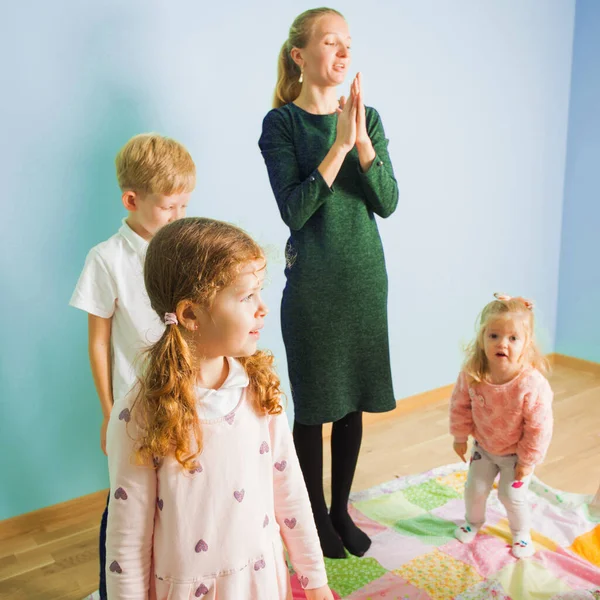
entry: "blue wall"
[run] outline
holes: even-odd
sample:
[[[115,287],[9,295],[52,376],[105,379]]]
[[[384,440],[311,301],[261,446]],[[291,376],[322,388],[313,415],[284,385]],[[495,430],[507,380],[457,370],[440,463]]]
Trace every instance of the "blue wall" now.
[[[88,367],[85,315],[66,306],[88,249],[117,230],[123,214],[112,165],[117,150],[131,135],[152,129],[186,143],[198,166],[198,185],[188,213],[236,221],[271,250],[270,285],[265,294],[272,308],[263,343],[274,351],[287,388],[285,355],[280,335],[278,309],[283,283],[283,248],[288,232],[279,217],[257,146],[263,116],[270,107],[277,55],[293,17],[309,6],[297,0],[216,3],[108,0],[93,4],[71,0],[43,3],[27,1],[12,5],[0,27],[0,49],[6,59],[0,103],[3,224],[1,251],[3,333],[1,347],[0,519],[92,492],[107,486],[106,461],[99,448],[100,411]],[[574,0],[503,0],[421,1],[348,0],[337,6],[346,14],[354,40],[354,71],[363,71],[366,103],[377,107],[383,118],[401,191],[398,213],[381,225],[390,277],[390,332],[396,397],[400,398],[454,381],[461,359],[460,343],[471,337],[476,314],[497,290],[536,298],[547,350],[554,342],[574,11]]]
[[[559,307],[557,322],[556,351],[565,354],[600,363],[600,3],[595,0],[577,0],[577,4],[573,56],[565,185],[560,270]]]

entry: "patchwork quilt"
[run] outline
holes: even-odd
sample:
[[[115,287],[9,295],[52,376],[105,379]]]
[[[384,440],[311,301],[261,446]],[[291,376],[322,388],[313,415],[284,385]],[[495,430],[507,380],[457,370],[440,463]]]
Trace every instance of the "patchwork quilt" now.
[[[468,465],[461,463],[434,469],[423,474],[406,476],[351,496],[351,513],[355,521],[373,540],[368,554],[360,558],[350,556],[344,560],[326,560],[329,583],[336,599],[365,600],[600,600],[600,520],[589,513],[588,504],[592,497],[566,493],[550,488],[534,476],[528,492],[532,515],[532,539],[537,551],[533,557],[517,560],[510,553],[511,538],[505,511],[494,488],[488,502],[487,523],[471,545],[460,544],[452,535],[456,525],[464,520],[464,489]],[[297,578],[291,569],[294,600],[306,598]],[[96,593],[86,600],[99,600]]]

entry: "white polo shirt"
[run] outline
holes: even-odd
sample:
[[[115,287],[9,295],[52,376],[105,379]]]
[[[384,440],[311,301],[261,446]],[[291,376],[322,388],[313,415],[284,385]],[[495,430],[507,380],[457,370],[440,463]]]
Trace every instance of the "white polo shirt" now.
[[[91,249],[87,256],[83,270],[69,304],[95,316],[112,319],[111,345],[113,398],[115,402],[124,397],[135,383],[141,351],[158,340],[162,334],[165,326],[151,307],[144,284],[143,271],[144,256],[148,243],[131,229],[123,219],[122,225],[115,235]]]

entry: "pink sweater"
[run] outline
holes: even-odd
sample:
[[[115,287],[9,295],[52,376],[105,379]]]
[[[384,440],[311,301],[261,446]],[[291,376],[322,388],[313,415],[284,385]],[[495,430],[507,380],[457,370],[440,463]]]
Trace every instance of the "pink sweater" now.
[[[461,372],[452,394],[450,405],[450,431],[457,443],[466,442],[469,436],[473,436],[484,449],[492,454],[503,456],[517,453],[519,463],[525,466],[532,466],[542,462],[549,447],[553,428],[552,402],[553,393],[547,379],[537,370],[532,368],[523,371],[511,381],[502,385],[487,383],[469,382],[469,378],[465,372]]]
[[[184,471],[173,456],[166,457],[157,469],[135,465],[132,460],[133,440],[136,436],[135,420],[130,412],[131,395],[115,403],[110,419],[107,438],[111,489],[107,537],[107,581],[109,598],[147,600],[152,579],[165,592],[158,598],[219,597],[220,584],[231,587],[239,575],[242,588],[226,597],[261,599],[286,597],[265,584],[265,575],[273,566],[273,548],[284,542],[303,586],[308,589],[327,584],[323,557],[307,493],[285,413],[278,415],[260,415],[251,407],[247,376],[238,365],[218,394],[237,394],[239,401],[236,408],[225,416],[202,422],[203,448],[194,471]],[[288,574],[281,550],[278,555],[278,572]],[[176,588],[182,595],[173,595]]]

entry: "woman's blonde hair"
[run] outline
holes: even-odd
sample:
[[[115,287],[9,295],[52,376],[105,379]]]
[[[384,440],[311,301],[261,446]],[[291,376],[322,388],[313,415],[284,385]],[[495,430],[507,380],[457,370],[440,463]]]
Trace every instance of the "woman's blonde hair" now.
[[[258,244],[244,231],[230,224],[205,218],[192,218],[179,219],[162,228],[152,239],[147,250],[144,269],[145,284],[152,307],[163,321],[166,313],[173,313],[181,301],[190,300],[209,309],[217,293],[233,281],[245,265],[254,260],[264,260],[264,253]],[[132,408],[140,433],[135,454],[139,463],[149,465],[172,453],[183,468],[190,470],[195,466],[195,457],[202,451],[202,433],[196,406],[197,399],[194,390],[196,372],[193,368],[192,353],[183,333],[181,325],[168,325],[161,337],[147,352],[138,394]],[[280,382],[273,369],[273,355],[264,351],[257,351],[254,355],[238,359],[249,376],[251,395],[255,410],[263,414],[278,414],[282,412]]]
[[[549,369],[549,363],[537,346],[534,335],[534,317],[533,306],[531,302],[520,297],[512,298],[498,293],[495,300],[486,305],[478,318],[478,329],[476,337],[467,347],[465,363],[463,368],[467,375],[472,381],[481,382],[489,372],[489,366],[484,349],[484,339],[486,328],[494,321],[501,318],[517,317],[523,324],[526,338],[523,353],[520,360],[524,366],[531,366],[546,374]]]
[[[297,16],[290,28],[288,38],[284,43],[279,54],[277,69],[277,81],[274,94],[273,107],[277,108],[294,101],[299,95],[302,87],[299,81],[301,70],[291,57],[292,48],[305,48],[308,42],[317,19],[328,14],[334,14],[343,18],[342,14],[334,9],[323,7],[308,10]]]
[[[155,133],[145,133],[134,136],[122,147],[116,157],[115,162],[117,178],[121,191],[132,191],[142,194],[159,194],[167,196],[174,194],[193,192],[196,182],[196,168],[192,157],[183,145],[175,140]]]

